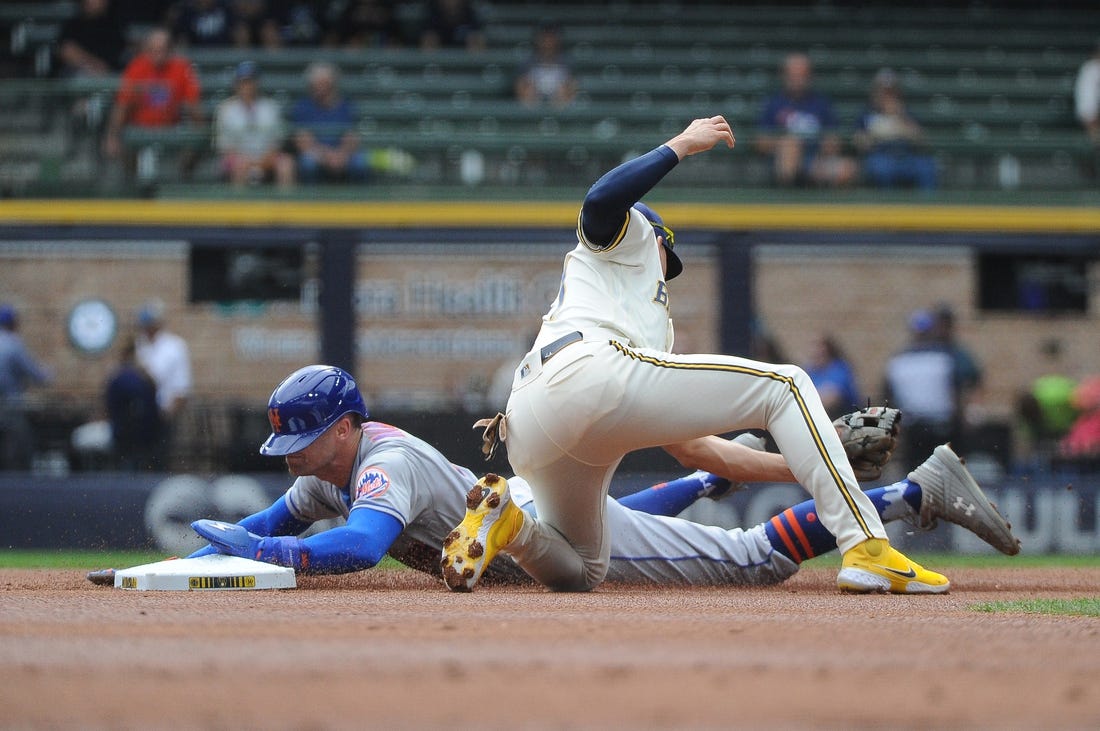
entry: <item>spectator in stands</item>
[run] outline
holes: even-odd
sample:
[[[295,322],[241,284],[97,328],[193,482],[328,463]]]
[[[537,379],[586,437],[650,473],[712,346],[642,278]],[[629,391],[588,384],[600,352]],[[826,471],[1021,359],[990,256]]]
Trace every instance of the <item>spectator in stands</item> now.
[[[172,52],[171,36],[167,30],[157,27],[146,36],[141,53],[133,59],[124,71],[109,120],[104,142],[104,151],[110,157],[119,157],[123,155],[122,132],[128,126],[151,128],[167,128],[186,123],[196,126],[202,123],[203,117],[200,102],[200,83],[189,60]],[[185,177],[189,175],[195,161],[194,152],[186,152],[180,157]],[[126,161],[126,168],[132,172],[135,157],[128,153]]]
[[[1077,467],[1092,470],[1100,468],[1100,376],[1092,376],[1082,380],[1073,392],[1073,404],[1079,414],[1060,443],[1061,456]]]
[[[214,144],[220,155],[224,174],[234,185],[241,186],[274,180],[280,188],[285,189],[293,185],[295,172],[294,158],[283,149],[286,137],[281,108],[274,99],[261,96],[259,90],[259,69],[253,61],[242,61],[236,68],[234,76],[234,95],[221,102],[216,110],[214,129]]]
[[[823,335],[814,341],[810,356],[803,368],[817,389],[824,405],[831,418],[836,418],[844,414],[861,408],[859,391],[852,366],[833,335]]]
[[[1040,354],[1043,361],[1043,373],[1032,381],[1017,397],[1016,411],[1021,432],[1019,462],[1032,468],[1041,468],[1048,465],[1058,451],[1057,445],[1068,432],[1078,415],[1073,397],[1078,382],[1066,372],[1062,362],[1063,348],[1060,340],[1052,338],[1041,343]]]
[[[1098,39],[1091,57],[1080,66],[1076,77],[1074,91],[1076,116],[1089,139],[1094,145],[1100,147],[1100,39]]]
[[[111,437],[111,449],[114,465],[118,468],[126,470],[150,470],[159,468],[158,460],[164,456],[159,451],[163,445],[161,416],[156,396],[156,385],[150,374],[137,362],[135,338],[129,337],[122,344],[117,367],[110,375],[105,386],[104,397]]]
[[[190,398],[193,386],[189,345],[183,338],[165,328],[165,305],[161,300],[153,299],[143,304],[137,315],[138,334],[135,341],[137,362],[152,377],[156,387],[156,397],[162,424],[162,440],[159,451],[161,458],[168,453],[182,414]]]
[[[922,126],[908,111],[900,87],[900,81],[893,70],[885,68],[878,71],[872,81],[869,104],[857,121],[853,142],[863,156],[864,176],[870,184],[880,188],[891,188],[901,186],[914,186],[920,190],[931,191],[937,187],[937,172],[934,158],[922,149],[924,134]]]
[[[920,455],[925,454],[937,445],[954,440],[958,434],[957,425],[960,418],[955,359],[949,347],[937,336],[935,315],[927,310],[917,310],[909,318],[910,343],[890,357],[886,365],[884,392],[886,403],[901,409],[904,415],[905,437],[902,441],[897,459],[899,468],[907,472],[920,464]]]
[[[572,68],[563,53],[561,31],[556,25],[546,24],[536,30],[533,40],[533,51],[531,57],[521,69],[514,86],[515,96],[524,106],[533,107],[545,105],[561,108],[571,104],[576,94],[577,84]]]
[[[116,74],[123,69],[127,43],[124,33],[124,24],[111,4],[111,0],[82,0],[79,11],[62,25],[58,39],[58,58],[60,62],[60,73],[65,76],[76,77],[102,77]]]
[[[352,104],[341,95],[338,86],[338,71],[332,63],[317,61],[308,67],[306,74],[309,89],[307,95],[295,103],[289,116],[293,131],[300,179],[305,182],[344,180],[363,182],[368,178],[368,159],[361,147],[359,135],[356,131],[357,117]]]
[[[849,185],[856,178],[858,167],[854,159],[844,154],[842,141],[837,132],[838,122],[831,101],[812,87],[812,64],[808,56],[802,53],[792,53],[785,58],[782,66],[783,88],[767,100],[761,118],[756,150],[772,159],[774,179],[781,186],[807,185],[839,187]]]
[[[280,22],[275,10],[267,0],[234,0],[233,9],[234,16],[233,27],[233,44],[239,48],[261,48],[274,49],[283,46]]]
[[[405,45],[402,29],[395,12],[394,4],[388,0],[352,0],[342,6],[332,19],[326,37],[326,45],[341,46],[356,48],[371,48],[399,47]]]
[[[29,469],[34,448],[34,436],[26,411],[25,393],[30,385],[49,383],[53,378],[52,372],[32,355],[19,334],[19,314],[15,307],[9,304],[0,304],[0,469]]]
[[[971,350],[959,341],[957,334],[955,313],[953,307],[945,302],[940,302],[933,310],[934,325],[933,330],[933,338],[945,346],[953,357],[956,388],[958,394],[960,414],[964,416],[972,409],[976,407],[977,397],[982,384],[983,375],[981,366]]]
[[[184,47],[223,47],[232,45],[235,16],[229,0],[180,0],[169,9],[166,22],[171,29],[176,43]]]
[[[276,7],[276,18],[282,44],[294,46],[316,46],[324,43],[324,4],[308,0],[284,0]]]
[[[480,51],[486,48],[486,40],[484,29],[484,22],[473,0],[427,0],[424,23],[420,36],[420,48],[428,50],[443,48],[464,48],[470,51]]]

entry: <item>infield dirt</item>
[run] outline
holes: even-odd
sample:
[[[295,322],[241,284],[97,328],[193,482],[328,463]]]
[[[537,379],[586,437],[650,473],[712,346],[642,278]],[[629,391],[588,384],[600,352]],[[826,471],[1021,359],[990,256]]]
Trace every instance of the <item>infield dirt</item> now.
[[[410,571],[375,571],[343,577],[303,577],[296,591],[138,592],[92,586],[79,571],[0,570],[0,727],[7,729],[511,729],[879,729],[1100,729],[1100,618],[975,612],[976,603],[1037,598],[1074,598],[1100,595],[1100,569],[958,569],[949,571],[954,589],[946,596],[853,596],[836,593],[833,569],[808,568],[781,586],[765,589],[682,589],[605,586],[590,594],[552,594],[536,588],[484,587],[470,594],[449,594],[437,579]]]

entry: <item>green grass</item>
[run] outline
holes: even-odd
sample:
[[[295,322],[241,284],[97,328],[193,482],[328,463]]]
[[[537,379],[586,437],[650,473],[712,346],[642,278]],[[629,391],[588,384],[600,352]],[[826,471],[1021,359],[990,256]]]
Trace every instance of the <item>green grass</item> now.
[[[972,605],[971,610],[990,613],[1017,612],[1040,614],[1047,614],[1100,617],[1100,597],[1073,599],[1038,599],[1000,602],[989,602]]]
[[[60,569],[89,570],[107,568],[126,568],[143,564],[157,562],[168,558],[163,553],[146,551],[38,550],[1,550],[0,555],[0,569],[20,568],[25,569]],[[402,564],[386,555],[376,568],[388,569],[403,568]]]

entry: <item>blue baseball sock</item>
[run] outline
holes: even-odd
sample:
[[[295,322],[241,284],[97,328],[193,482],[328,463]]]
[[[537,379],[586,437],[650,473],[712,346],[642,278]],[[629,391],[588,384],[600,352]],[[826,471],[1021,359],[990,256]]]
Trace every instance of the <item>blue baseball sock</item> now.
[[[664,483],[658,484],[646,489],[618,499],[619,503],[631,509],[655,515],[676,516],[700,498],[708,496],[715,492],[724,491],[731,483],[727,480],[703,471],[698,471],[689,475]]]
[[[773,517],[764,524],[766,533],[774,549],[798,563],[808,559],[836,549],[835,537],[821,524],[816,513],[816,504],[812,499],[792,507]],[[921,492],[919,485],[906,479],[888,486],[865,491],[884,523],[899,519],[919,511]]]

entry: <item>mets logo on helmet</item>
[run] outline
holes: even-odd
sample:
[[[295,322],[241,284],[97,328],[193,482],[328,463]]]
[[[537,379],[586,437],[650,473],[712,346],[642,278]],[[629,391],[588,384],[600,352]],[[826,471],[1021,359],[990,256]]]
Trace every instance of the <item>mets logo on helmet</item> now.
[[[379,468],[368,468],[362,473],[357,481],[355,492],[355,500],[364,498],[369,499],[380,497],[387,491],[390,485],[390,480],[387,474]]]

